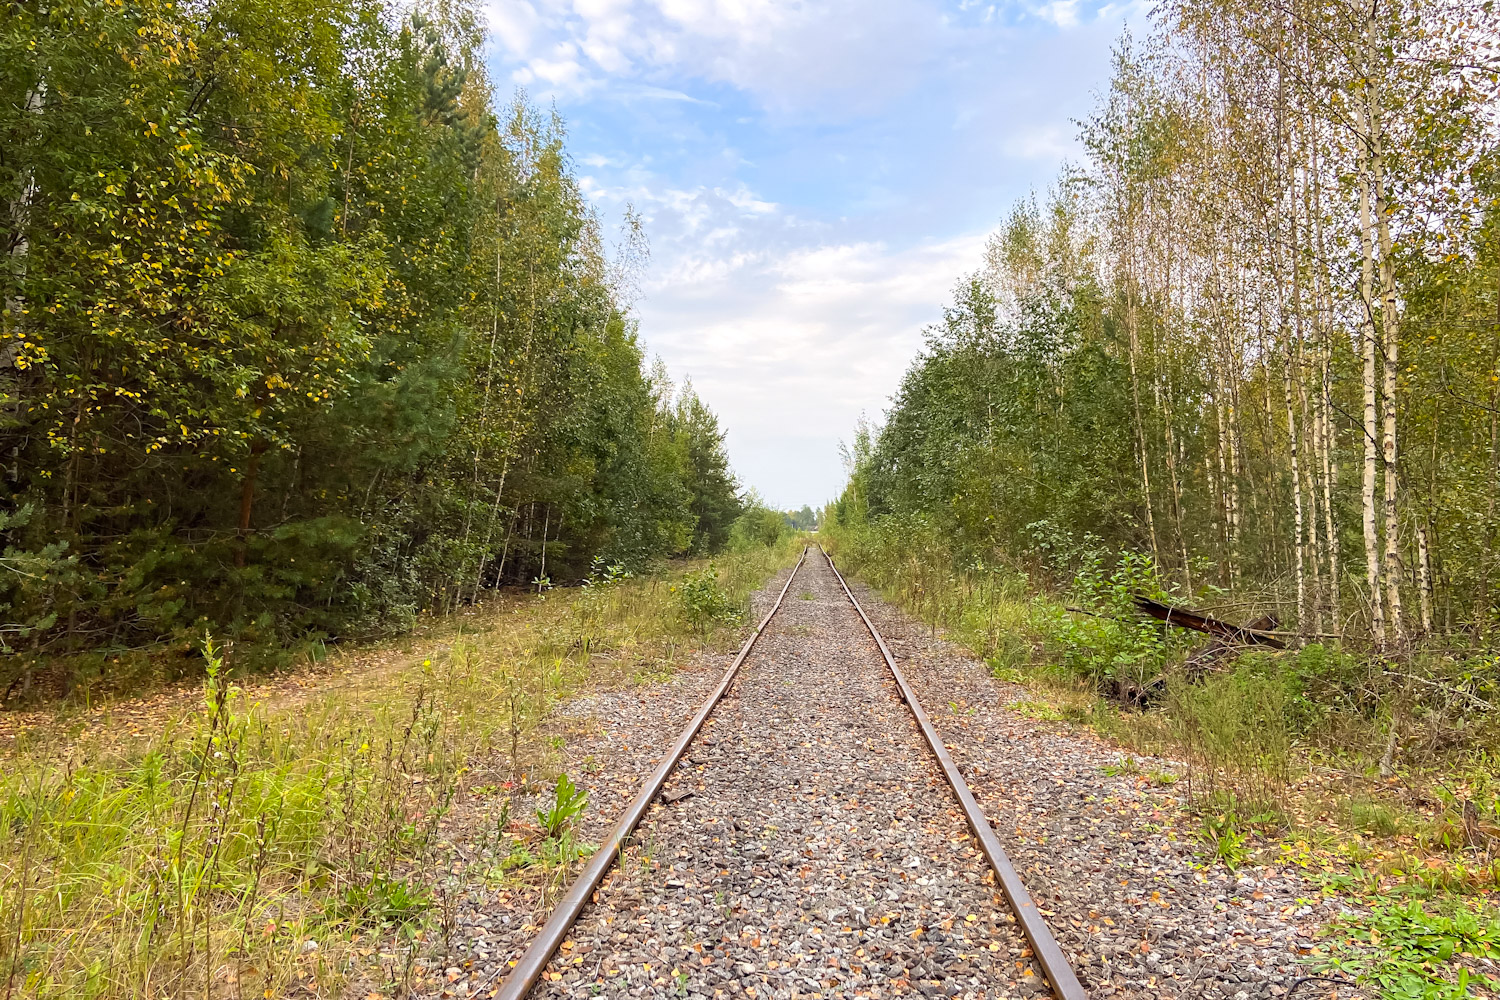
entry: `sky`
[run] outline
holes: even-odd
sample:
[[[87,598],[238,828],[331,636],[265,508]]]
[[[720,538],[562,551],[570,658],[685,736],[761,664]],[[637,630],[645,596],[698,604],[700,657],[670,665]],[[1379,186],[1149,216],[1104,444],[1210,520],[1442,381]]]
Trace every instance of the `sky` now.
[[[1065,161],[1081,159],[1074,126],[1108,82],[1111,49],[1127,23],[1140,34],[1145,2],[915,0],[488,0],[489,66],[500,91],[521,87],[533,102],[555,106],[566,122],[575,171],[609,233],[616,233],[629,205],[642,217],[651,248],[635,305],[645,349],[664,360],[676,380],[687,378],[718,415],[739,481],[777,508],[818,507],[839,495],[845,478],[839,450],[863,413],[878,424],[922,342],[923,327],[940,319],[955,283],[981,265],[984,242],[1018,199],[1045,191]]]

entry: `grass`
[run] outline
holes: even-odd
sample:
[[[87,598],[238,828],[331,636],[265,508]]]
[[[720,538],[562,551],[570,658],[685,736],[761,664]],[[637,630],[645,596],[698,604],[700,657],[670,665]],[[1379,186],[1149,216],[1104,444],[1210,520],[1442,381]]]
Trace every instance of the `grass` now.
[[[535,870],[558,878],[589,848],[572,841],[571,828],[584,803],[559,777],[538,834],[522,842],[507,832],[510,794],[547,787],[554,750],[540,729],[556,703],[586,690],[634,684],[661,675],[698,647],[726,648],[736,641],[749,592],[796,556],[795,539],[719,559],[709,578],[702,564],[591,588],[500,600],[430,637],[355,654],[378,663],[299,693],[258,700],[231,677],[232,660],[205,639],[203,697],[192,710],[141,719],[133,702],[35,725],[10,748],[0,780],[0,989],[5,997],[228,996],[341,993],[377,941],[388,956],[381,988],[397,994],[409,989],[415,951],[446,905],[432,873],[440,823],[461,794],[501,799],[493,839],[513,838],[499,877]],[[697,604],[682,600],[679,581],[691,574]]]

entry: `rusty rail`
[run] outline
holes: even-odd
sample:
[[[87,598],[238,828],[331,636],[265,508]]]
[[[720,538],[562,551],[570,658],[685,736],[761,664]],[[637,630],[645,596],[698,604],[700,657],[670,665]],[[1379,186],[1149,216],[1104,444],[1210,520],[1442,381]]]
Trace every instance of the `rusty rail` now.
[[[895,680],[903,700],[909,708],[961,805],[971,829],[996,875],[997,881],[1057,998],[1061,1000],[1086,1000],[1086,993],[1018,875],[973,794],[882,638],[835,566],[831,557],[819,546],[831,570],[839,581],[845,594],[873,638]]]
[[[669,776],[708,717],[727,691],[754,644],[779,609],[793,580],[805,561],[808,550],[806,546],[772,607],[745,642],[715,689],[642,787],[640,792],[548,918],[537,937],[512,969],[496,995],[497,1000],[522,1000],[536,983],[618,855],[621,848],[657,797]]]
[[[741,665],[784,601],[784,597],[807,556],[806,547],[770,610],[749,636],[723,678],[645,784],[603,844],[551,913],[538,935],[495,994],[497,1000],[525,1000],[613,863],[621,848],[649,809],[690,743],[732,683]],[[1086,994],[1066,958],[1050,932],[963,777],[884,642],[827,553],[818,546],[840,586],[877,645],[907,705],[961,805],[971,829],[995,873],[997,881],[1058,1000],[1086,1000]]]

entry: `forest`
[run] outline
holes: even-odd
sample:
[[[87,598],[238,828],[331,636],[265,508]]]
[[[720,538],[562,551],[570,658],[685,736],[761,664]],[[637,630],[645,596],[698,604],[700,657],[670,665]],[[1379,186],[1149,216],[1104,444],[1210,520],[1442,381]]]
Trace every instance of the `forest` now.
[[[630,309],[648,246],[633,215],[618,236],[603,232],[570,167],[564,123],[520,97],[501,105],[481,63],[482,30],[474,8],[444,3],[408,14],[377,0],[216,0],[193,4],[65,0],[8,6],[0,38],[0,237],[4,307],[0,314],[0,618],[0,692],[24,695],[40,662],[71,655],[92,657],[101,672],[129,651],[191,650],[207,628],[250,649],[400,632],[422,611],[456,608],[499,585],[574,583],[607,566],[629,571],[654,557],[720,549],[742,507],[714,412],[645,356]]]
[[[1001,572],[1090,604],[1051,634],[1105,627],[1143,593],[1263,626],[1288,645],[1343,651],[1370,666],[1347,670],[1329,701],[1355,706],[1396,741],[1391,704],[1452,722],[1493,708],[1500,685],[1495,643],[1500,636],[1500,303],[1500,62],[1493,4],[1466,2],[1330,3],[1173,0],[1156,8],[1148,38],[1120,40],[1110,85],[1078,129],[1083,158],[1063,171],[1045,197],[1022,201],[990,238],[981,268],[960,282],[879,427],[862,425],[845,455],[852,475],[829,520],[869,565],[892,577],[904,560],[970,589]],[[1080,658],[1101,688],[1136,690],[1180,654],[1128,642]]]

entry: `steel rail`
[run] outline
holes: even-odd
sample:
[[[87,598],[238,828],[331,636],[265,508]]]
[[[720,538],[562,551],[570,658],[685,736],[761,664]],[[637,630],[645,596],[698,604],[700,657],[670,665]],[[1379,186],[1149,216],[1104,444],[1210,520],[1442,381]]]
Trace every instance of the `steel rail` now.
[[[995,873],[1001,889],[1057,998],[1061,1000],[1086,1000],[1087,995],[1009,859],[973,794],[882,638],[835,566],[832,558],[820,545],[819,549],[842,587],[846,596],[873,638],[898,686],[902,699],[908,706],[963,809],[970,827]]]
[[[496,1000],[522,1000],[535,984],[596,890],[622,847],[660,793],[667,779],[708,717],[727,691],[754,644],[779,609],[793,580],[805,561],[808,550],[806,546],[772,607],[746,640],[714,691],[704,703],[621,817],[611,833],[551,913],[538,935],[510,972],[496,995]]]

